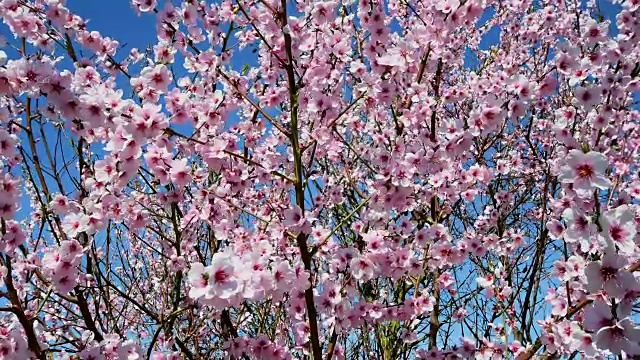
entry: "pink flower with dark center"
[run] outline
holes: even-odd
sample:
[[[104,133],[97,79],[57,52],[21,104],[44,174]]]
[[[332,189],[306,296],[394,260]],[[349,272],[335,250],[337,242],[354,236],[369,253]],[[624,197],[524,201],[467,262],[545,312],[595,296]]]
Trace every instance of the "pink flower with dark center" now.
[[[597,333],[595,337],[595,346],[601,349],[608,350],[614,354],[619,355],[623,352],[629,356],[640,355],[640,348],[639,344],[640,340],[640,329],[637,328],[632,320],[627,318],[614,322],[608,326],[601,328]]]
[[[636,228],[635,214],[630,207],[626,205],[623,205],[608,211],[603,214],[602,228],[604,233],[608,238],[619,250],[621,254],[632,255],[636,249],[635,238],[637,233]]]
[[[209,280],[211,276],[211,267],[205,267],[200,263],[193,263],[187,277],[191,285],[191,288],[188,295],[192,298],[197,299],[203,296],[208,293],[209,289]]]
[[[594,189],[606,189],[610,187],[611,183],[605,173],[608,166],[607,158],[601,153],[591,151],[587,153],[577,150],[570,150],[565,162],[567,164],[562,167],[559,180],[564,183],[569,183],[573,185],[573,190],[581,197],[592,197]]]
[[[182,159],[173,160],[171,164],[171,169],[169,173],[171,178],[171,182],[177,186],[185,186],[191,182],[192,178],[190,173],[191,171],[190,167],[187,164],[187,159],[184,158]]]
[[[586,289],[594,294],[604,290],[609,297],[622,298],[625,296],[626,288],[630,287],[637,282],[632,274],[624,269],[627,263],[624,258],[609,249],[604,254],[601,261],[595,261],[588,264],[585,269],[585,275],[587,280]]]
[[[166,93],[168,90],[168,86],[171,82],[171,74],[167,67],[163,64],[159,64],[152,68],[148,67],[143,69],[140,74],[144,85],[159,92]]]
[[[66,216],[63,221],[62,227],[66,234],[70,237],[75,237],[80,233],[86,231],[88,228],[88,217],[83,213],[77,214],[73,213]]]
[[[302,209],[296,205],[292,205],[291,208],[284,210],[284,219],[283,224],[290,228],[297,228],[301,226],[304,222],[304,217],[302,213]]]

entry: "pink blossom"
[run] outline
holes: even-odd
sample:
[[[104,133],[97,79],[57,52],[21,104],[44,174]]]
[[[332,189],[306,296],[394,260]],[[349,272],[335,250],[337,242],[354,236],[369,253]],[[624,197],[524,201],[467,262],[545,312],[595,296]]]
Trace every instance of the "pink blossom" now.
[[[237,267],[237,260],[233,255],[226,253],[218,253],[213,256],[210,266],[205,267],[200,264],[196,264],[191,269],[189,273],[189,279],[193,286],[190,292],[190,296],[197,298],[204,296],[205,300],[216,299],[228,300],[242,291],[242,283],[239,277],[241,273]]]
[[[171,75],[169,71],[165,65],[159,64],[152,68],[148,67],[142,70],[141,73],[143,84],[149,87],[162,93],[166,93],[168,90],[168,86],[171,81]]]
[[[71,213],[64,217],[63,224],[63,229],[68,236],[73,237],[77,236],[78,234],[87,230],[88,229],[89,221],[88,217],[84,214],[80,213]]]
[[[364,0],[282,1],[110,1],[108,6],[115,18],[66,0],[0,0],[0,158],[0,358],[123,359],[233,358],[238,359],[460,359],[633,357],[640,355],[634,309],[640,290],[638,239],[640,186],[640,115],[636,96],[640,88],[639,0],[623,0],[600,20],[598,3],[525,2]],[[127,31],[108,31],[126,18],[125,10],[140,18],[127,29],[149,35],[150,43],[133,44]]]
[[[595,337],[595,346],[602,349],[606,349],[610,351],[614,354],[619,355],[623,352],[629,355],[636,355],[640,354],[640,349],[638,346],[638,342],[640,339],[640,329],[637,328],[631,319],[626,318],[619,321],[615,321],[610,326],[602,327],[597,333]]]
[[[609,240],[617,247],[622,254],[633,254],[636,248],[634,239],[635,239],[637,233],[636,229],[635,214],[630,207],[624,205],[608,211],[603,214],[603,218],[602,227]]]
[[[70,211],[69,202],[67,198],[61,194],[56,194],[53,198],[49,206],[50,206],[53,211],[60,215],[65,215]]]
[[[18,222],[11,220],[4,224],[5,229],[5,233],[0,240],[0,250],[9,254],[13,253],[17,248],[25,243],[26,239],[26,235]]]
[[[304,223],[304,219],[301,208],[296,205],[292,205],[290,209],[285,210],[284,215],[284,220],[283,224],[288,227],[292,228],[296,228],[300,226]]]
[[[132,4],[136,6],[142,12],[147,12],[152,10],[156,8],[157,2],[156,0],[132,0]]]
[[[605,173],[608,166],[608,162],[605,156],[600,153],[591,151],[586,154],[578,150],[570,150],[559,178],[564,183],[571,183],[574,189],[579,196],[584,197],[591,196],[593,189],[606,189],[610,187],[611,183]]]
[[[180,186],[184,186],[191,182],[190,168],[187,164],[187,159],[180,159],[176,160],[173,160],[171,166],[170,174],[171,180],[175,185]]]
[[[189,292],[189,296],[195,299],[199,298],[206,295],[209,291],[209,284],[211,277],[213,274],[211,267],[204,267],[200,262],[192,264],[188,274],[188,279],[191,285],[191,288]]]
[[[494,279],[492,275],[488,275],[484,277],[478,277],[476,280],[479,285],[484,288],[485,288],[489,287],[493,285]]]
[[[597,293],[603,288],[609,296],[620,298],[624,297],[624,292],[626,288],[630,287],[637,282],[631,273],[625,270],[626,262],[623,257],[610,250],[605,252],[601,261],[594,261],[588,264],[585,269],[585,275],[587,279],[587,290],[593,293]]]

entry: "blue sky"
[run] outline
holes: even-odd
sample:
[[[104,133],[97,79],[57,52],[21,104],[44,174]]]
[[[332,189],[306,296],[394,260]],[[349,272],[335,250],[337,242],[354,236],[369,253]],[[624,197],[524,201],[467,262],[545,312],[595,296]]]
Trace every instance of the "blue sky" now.
[[[118,40],[122,44],[127,43],[127,49],[134,47],[143,49],[147,46],[156,42],[155,30],[156,26],[156,20],[154,14],[144,13],[138,16],[132,7],[129,0],[69,0],[67,5],[73,11],[80,16],[89,21],[88,26],[89,29],[98,31],[102,34]]]

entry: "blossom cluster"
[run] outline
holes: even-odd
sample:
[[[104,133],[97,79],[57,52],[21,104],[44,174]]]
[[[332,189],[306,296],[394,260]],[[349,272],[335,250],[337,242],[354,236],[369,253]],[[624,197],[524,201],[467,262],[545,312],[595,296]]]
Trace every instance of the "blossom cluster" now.
[[[466,0],[186,1],[136,0],[121,2],[135,17],[154,23],[152,44],[133,44],[100,31],[66,0],[0,0],[0,105],[0,359],[230,359],[430,359],[637,358],[640,354],[637,306],[640,293],[640,3],[636,1]]]

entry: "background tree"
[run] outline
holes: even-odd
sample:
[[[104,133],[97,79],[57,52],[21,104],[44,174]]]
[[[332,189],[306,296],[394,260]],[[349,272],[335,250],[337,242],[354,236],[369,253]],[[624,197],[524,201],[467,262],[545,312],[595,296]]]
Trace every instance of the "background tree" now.
[[[616,4],[588,1],[377,1],[181,1],[132,0],[132,7],[144,18],[156,18],[157,42],[144,49],[127,49],[126,45],[95,31],[62,0],[0,0],[0,13],[9,35],[0,57],[0,226],[0,359],[79,359],[374,359],[631,358],[640,354],[640,329],[636,327],[640,261],[639,148],[640,3],[636,0]]]

